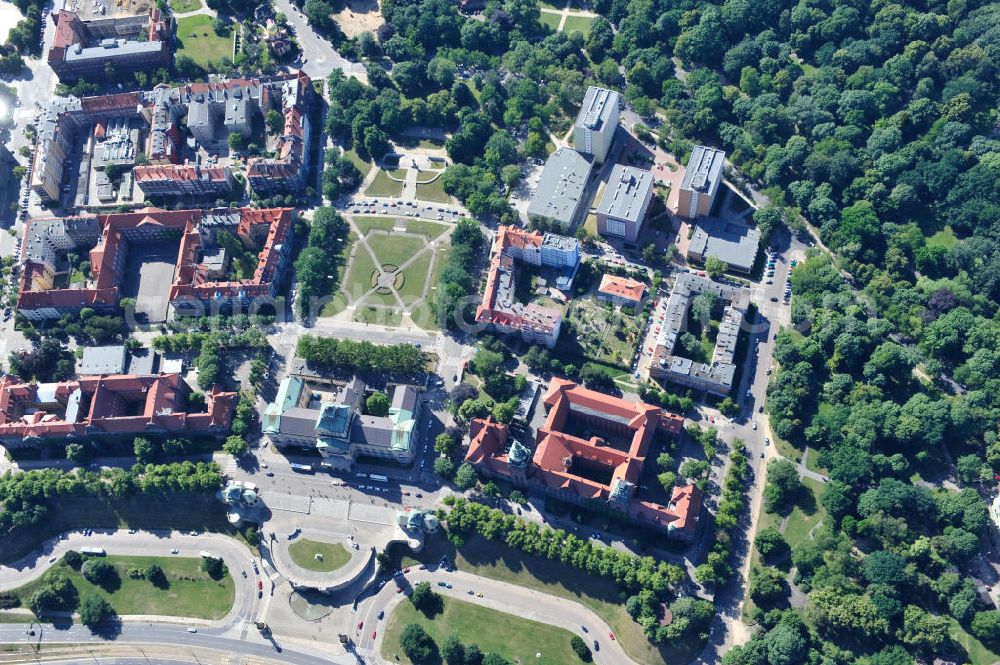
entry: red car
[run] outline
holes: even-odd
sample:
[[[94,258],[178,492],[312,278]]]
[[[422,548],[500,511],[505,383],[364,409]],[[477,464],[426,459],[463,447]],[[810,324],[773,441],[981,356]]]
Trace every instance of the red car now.
[[[374,639],[375,641],[377,632],[375,631],[373,631],[371,636],[373,641]]]
[[[357,625],[357,629],[360,631],[362,629],[363,625],[363,621],[359,621]]]
[[[402,593],[403,589],[401,586],[397,586],[396,588],[396,592],[397,594]]]
[[[612,641],[616,640],[615,639],[615,636],[613,632],[609,632],[609,636]]]
[[[258,580],[258,589],[261,590],[262,590],[262,581],[260,580]]]

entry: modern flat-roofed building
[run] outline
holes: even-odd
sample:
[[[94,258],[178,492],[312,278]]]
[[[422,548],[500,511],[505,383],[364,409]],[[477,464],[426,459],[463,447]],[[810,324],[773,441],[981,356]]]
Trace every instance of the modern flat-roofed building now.
[[[77,380],[54,383],[22,383],[10,376],[0,377],[0,440],[7,448],[23,448],[49,441],[98,440],[102,438],[142,435],[188,435],[195,434],[221,436],[228,433],[237,398],[237,393],[220,391],[216,386],[207,393],[205,409],[189,412],[188,399],[192,391],[178,373],[152,375],[118,375],[84,376]]]
[[[613,168],[607,185],[597,209],[597,222],[598,232],[603,236],[623,239],[628,242],[635,242],[643,225],[653,193],[653,179],[650,171],[620,164],[616,164]]]
[[[715,202],[722,181],[725,153],[719,149],[698,145],[692,150],[679,191],[677,215],[691,219],[709,215]]]
[[[592,86],[587,90],[580,110],[573,127],[574,147],[582,154],[592,155],[597,163],[604,163],[613,142],[618,125],[620,108],[620,96],[618,92]]]
[[[688,259],[700,262],[711,256],[723,261],[733,270],[743,273],[750,273],[757,256],[760,240],[759,229],[750,227],[745,222],[727,221],[715,218],[699,218],[694,224],[694,229],[686,254]]]
[[[695,534],[701,507],[701,494],[693,485],[673,488],[665,505],[641,498],[640,486],[644,466],[652,451],[654,438],[659,431],[676,437],[682,429],[684,419],[649,404],[628,401],[584,388],[568,380],[553,378],[541,402],[547,411],[545,422],[535,431],[533,452],[523,441],[512,440],[507,427],[489,418],[472,420],[470,431],[470,443],[465,459],[485,475],[504,479],[533,493],[580,505],[597,504],[625,514],[634,521],[683,540],[690,540]]]
[[[638,280],[609,274],[603,276],[596,295],[597,299],[607,301],[617,305],[636,307],[641,303],[646,291],[646,285]]]
[[[732,388],[736,367],[736,349],[740,330],[749,305],[749,292],[744,288],[718,282],[689,273],[679,273],[668,299],[665,316],[655,343],[649,370],[651,378],[669,381],[720,396],[728,395]],[[678,346],[680,335],[687,330],[690,305],[694,297],[707,291],[713,293],[725,303],[716,339],[716,343],[710,363],[696,362],[679,354]]]
[[[275,401],[267,406],[262,417],[262,430],[274,444],[281,448],[294,447],[316,450],[323,458],[325,463],[342,470],[350,470],[358,457],[386,459],[403,464],[412,463],[416,452],[422,415],[422,398],[418,389],[409,385],[397,385],[392,389],[390,408],[386,416],[366,415],[364,411],[366,384],[356,377],[330,391],[327,386],[316,385],[316,391],[304,377],[290,375],[281,382]]]
[[[127,351],[124,345],[113,345],[97,347],[84,347],[80,375],[86,375],[120,374],[124,373],[128,356]]]
[[[558,225],[562,230],[568,230],[577,222],[582,211],[586,209],[583,199],[592,169],[592,162],[574,150],[567,148],[561,148],[550,155],[545,164],[537,187],[527,210],[528,218]]]
[[[497,232],[491,252],[491,260],[483,300],[476,312],[476,322],[493,325],[499,332],[519,334],[526,342],[542,344],[552,349],[559,337],[563,315],[562,309],[518,302],[515,297],[515,262],[520,261],[536,267],[546,266],[560,270],[566,279],[566,289],[570,285],[579,263],[580,253],[579,243],[576,239],[549,233],[544,235],[510,226],[500,226]]]

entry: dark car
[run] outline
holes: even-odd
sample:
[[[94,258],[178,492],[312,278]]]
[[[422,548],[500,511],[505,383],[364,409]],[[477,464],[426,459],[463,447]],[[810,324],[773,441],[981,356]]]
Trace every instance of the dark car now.
[[[595,639],[593,642],[593,650],[596,652],[600,650],[599,642]]]

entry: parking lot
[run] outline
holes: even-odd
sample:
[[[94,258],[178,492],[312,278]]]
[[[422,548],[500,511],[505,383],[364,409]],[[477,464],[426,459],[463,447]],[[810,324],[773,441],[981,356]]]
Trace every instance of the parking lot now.
[[[423,205],[419,202],[411,201],[400,201],[392,199],[376,199],[361,199],[352,204],[350,210],[351,214],[382,214],[409,217],[416,217],[454,223],[465,216],[464,212],[457,210],[447,205]]]

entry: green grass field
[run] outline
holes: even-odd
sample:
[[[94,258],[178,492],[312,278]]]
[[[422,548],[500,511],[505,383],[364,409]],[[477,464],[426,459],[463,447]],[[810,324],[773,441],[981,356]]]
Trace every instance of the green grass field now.
[[[398,290],[399,295],[403,302],[408,305],[418,299],[422,296],[428,272],[431,262],[433,256],[433,252],[428,250],[421,253],[404,271],[404,281],[402,286]]]
[[[65,573],[77,591],[80,599],[92,593],[106,597],[119,615],[142,614],[217,619],[224,617],[232,607],[235,597],[235,582],[230,573],[216,582],[200,569],[201,559],[190,558],[114,556],[104,557],[118,572],[120,583],[117,587],[106,590],[87,581],[81,573],[60,562],[51,568]],[[153,563],[161,565],[167,582],[160,588],[145,579],[130,579],[126,572],[131,568],[143,569]],[[21,599],[23,606],[35,590],[44,584],[44,577],[14,591]]]
[[[197,10],[201,8],[202,4],[201,0],[170,0],[169,5],[172,11],[176,14],[185,13]]]
[[[419,200],[443,203],[451,203],[451,198],[444,190],[442,177],[438,177],[434,181],[424,184],[417,184],[416,189],[416,198]]]
[[[377,267],[369,252],[362,247],[359,247],[349,267],[343,283],[343,290],[354,299],[359,298],[371,289],[371,277]]]
[[[188,56],[201,66],[206,67],[212,62],[217,62],[223,58],[232,58],[233,44],[234,35],[222,36],[217,35],[213,29],[213,17],[205,15],[195,15],[177,20],[176,36],[182,47],[177,52],[177,56]]]
[[[404,183],[391,180],[383,170],[379,170],[372,182],[365,192],[366,196],[389,197],[397,197],[401,195]]]
[[[425,244],[424,240],[410,236],[392,235],[375,235],[369,237],[368,244],[382,265],[390,264],[391,265],[400,266],[415,255]]]
[[[988,647],[968,632],[954,619],[949,617],[949,634],[953,640],[964,648],[968,656],[968,662],[974,665],[991,665],[1000,659],[1000,655],[996,654]]]
[[[592,25],[595,19],[592,17],[568,15],[562,31],[567,34],[575,31],[579,31],[586,37],[588,36]]]
[[[791,513],[784,534],[789,546],[793,548],[810,536],[809,532],[821,522],[829,522],[826,512],[818,501],[823,489],[823,483],[809,478],[802,478],[804,500],[798,501]]]
[[[949,249],[958,243],[958,239],[950,226],[946,226],[945,228],[926,239],[925,244],[929,247],[941,247]]]
[[[381,650],[384,660],[393,661],[394,654],[399,656],[399,662],[411,663],[399,645],[399,637],[407,624],[416,623],[422,626],[440,647],[452,632],[465,644],[476,643],[483,653],[496,652],[510,662],[543,665],[565,665],[581,662],[570,647],[571,633],[562,629],[452,598],[443,597],[443,611],[431,619],[415,609],[411,603],[405,601],[394,610],[387,623],[385,639]]]
[[[366,160],[359,155],[355,149],[345,151],[345,156],[349,158],[359,170],[364,178],[370,172],[374,165],[369,161]]]
[[[406,222],[406,230],[408,232],[425,236],[432,240],[437,238],[447,230],[447,225],[440,223],[415,219],[411,219]]]
[[[363,304],[358,306],[353,317],[353,321],[389,326],[397,326],[401,323],[402,317],[401,313],[398,308],[392,308],[378,307],[371,304],[371,299],[369,299]]]
[[[394,217],[371,216],[353,216],[353,221],[363,236],[367,236],[372,230],[390,231],[396,226],[397,221]]]
[[[558,27],[561,21],[561,15],[559,14],[547,12],[541,12],[539,17],[541,23],[550,27],[555,31],[558,31]]]
[[[325,543],[302,538],[298,538],[289,547],[289,553],[294,563],[307,570],[322,572],[331,572],[344,566],[350,559],[350,555],[347,549],[340,543]],[[315,558],[318,553],[322,559]]]
[[[442,534],[428,540],[420,554],[402,557],[401,561],[404,566],[417,562],[430,563],[436,562],[442,554],[447,554],[460,570],[537,590],[544,593],[578,602],[591,609],[610,625],[623,648],[634,661],[648,665],[664,665],[690,662],[702,648],[702,643],[696,639],[675,646],[659,648],[648,641],[643,634],[641,626],[629,616],[620,597],[620,589],[614,582],[606,578],[589,575],[550,560],[525,555],[500,543],[485,540],[477,536],[469,538],[460,551],[456,550]]]

